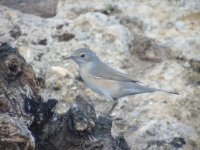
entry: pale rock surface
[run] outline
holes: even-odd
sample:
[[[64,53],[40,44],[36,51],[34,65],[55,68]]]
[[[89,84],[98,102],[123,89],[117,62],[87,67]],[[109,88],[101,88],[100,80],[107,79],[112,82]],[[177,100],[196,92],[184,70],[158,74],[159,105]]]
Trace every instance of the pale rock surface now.
[[[4,6],[0,6],[0,42],[8,42],[14,46],[18,47],[21,53],[32,66],[42,82],[42,94],[46,99],[50,97],[56,98],[60,101],[57,110],[59,113],[65,112],[78,93],[93,101],[95,105],[98,113],[106,113],[113,103],[106,102],[104,97],[98,95],[91,91],[81,82],[77,81],[78,71],[78,66],[73,62],[65,59],[74,49],[87,46],[94,50],[102,60],[119,70],[129,74],[146,85],[159,88],[178,91],[181,95],[172,95],[159,92],[155,93],[132,96],[120,99],[119,104],[113,113],[114,117],[113,133],[123,133],[132,149],[141,150],[160,150],[164,149],[169,150],[175,149],[192,150],[200,150],[200,144],[200,69],[200,4],[199,0],[193,0],[189,1],[181,0],[172,1],[146,0],[108,0],[96,1],[86,0],[82,1],[76,0],[58,0],[56,16],[46,19],[36,16],[23,13],[16,10],[10,9]]]

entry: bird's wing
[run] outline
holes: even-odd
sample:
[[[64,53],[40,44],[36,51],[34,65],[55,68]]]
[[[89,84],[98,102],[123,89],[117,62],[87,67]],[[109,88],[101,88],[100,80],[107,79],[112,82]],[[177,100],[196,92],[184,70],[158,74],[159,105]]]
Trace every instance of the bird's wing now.
[[[98,78],[102,78],[110,80],[122,81],[127,82],[141,83],[142,82],[133,79],[127,75],[120,72],[110,67],[102,62],[101,62],[97,64],[90,69],[90,74],[91,74],[96,77]]]

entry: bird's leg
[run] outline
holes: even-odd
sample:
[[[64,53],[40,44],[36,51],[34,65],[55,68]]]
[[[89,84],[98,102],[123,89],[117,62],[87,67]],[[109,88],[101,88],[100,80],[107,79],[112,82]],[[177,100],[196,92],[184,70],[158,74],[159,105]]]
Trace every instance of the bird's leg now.
[[[118,104],[118,100],[116,99],[114,99],[114,102],[108,114],[110,115],[114,109],[117,105]]]

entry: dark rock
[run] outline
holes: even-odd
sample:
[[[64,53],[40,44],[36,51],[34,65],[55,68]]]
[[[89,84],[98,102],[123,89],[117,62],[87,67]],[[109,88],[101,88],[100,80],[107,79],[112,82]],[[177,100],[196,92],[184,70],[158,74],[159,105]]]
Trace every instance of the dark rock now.
[[[58,25],[56,27],[57,31],[58,30],[62,29],[64,25],[62,24]]]
[[[171,50],[166,47],[160,45],[156,40],[147,37],[139,36],[141,35],[136,35],[134,39],[134,40],[130,46],[131,53],[138,56],[141,60],[149,61],[154,62],[161,62],[162,60],[169,59],[171,56]]]
[[[162,140],[158,140],[156,141],[151,141],[147,143],[150,145],[157,145],[159,147],[164,145],[165,143],[166,145],[166,141]]]
[[[22,33],[20,27],[17,25],[15,25],[9,32],[11,37],[15,38],[15,39],[21,36]]]
[[[80,75],[76,76],[75,75],[75,79],[81,82],[83,82],[83,80]]]
[[[46,18],[55,16],[56,12],[56,9],[58,0],[33,0],[35,1],[29,0],[18,0],[20,1],[12,0],[3,0],[1,3],[1,4],[14,9],[20,10],[20,11],[25,13],[32,14]]]
[[[183,146],[184,144],[185,146],[186,142],[184,138],[180,137],[175,137],[170,143],[173,147],[178,148],[182,148]]]
[[[119,136],[115,138],[115,140],[119,148],[119,149],[124,150],[131,150],[128,145],[124,137],[123,136]]]
[[[47,39],[45,38],[46,39],[42,39],[38,41],[38,44],[41,45],[47,45]]]
[[[74,38],[76,36],[73,34],[69,33],[65,32],[65,33],[59,35],[53,36],[59,40],[57,41],[62,41],[60,42],[64,41],[68,41]]]

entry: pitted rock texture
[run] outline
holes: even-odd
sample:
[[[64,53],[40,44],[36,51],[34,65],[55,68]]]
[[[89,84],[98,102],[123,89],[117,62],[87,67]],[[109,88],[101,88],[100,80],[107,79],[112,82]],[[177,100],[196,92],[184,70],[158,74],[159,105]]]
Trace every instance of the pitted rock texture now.
[[[74,97],[79,93],[91,99],[95,103],[96,109],[99,113],[104,113],[110,108],[112,104],[105,101],[105,98],[96,94],[87,88],[83,83],[78,80],[78,68],[76,64],[65,59],[74,49],[87,46],[94,50],[104,62],[123,72],[130,74],[133,78],[141,81],[145,84],[153,87],[177,91],[181,94],[177,96],[157,92],[155,93],[132,96],[119,100],[119,104],[113,113],[114,117],[114,124],[113,134],[123,133],[132,149],[145,149],[149,150],[158,149],[181,149],[188,150],[192,149],[196,150],[200,149],[200,119],[199,115],[200,111],[199,103],[200,91],[200,37],[200,4],[198,0],[187,1],[183,0],[170,1],[166,0],[162,1],[156,0],[149,1],[127,0],[128,1],[119,0],[115,1],[111,0],[96,1],[86,0],[82,1],[64,0],[58,0],[57,9],[54,17],[44,19],[40,17],[24,13],[8,8],[4,6],[0,6],[0,42],[8,42],[14,46],[19,47],[20,52],[33,67],[43,88],[42,92],[42,96],[47,98],[52,97],[60,100],[56,111],[64,113],[73,101]]]

